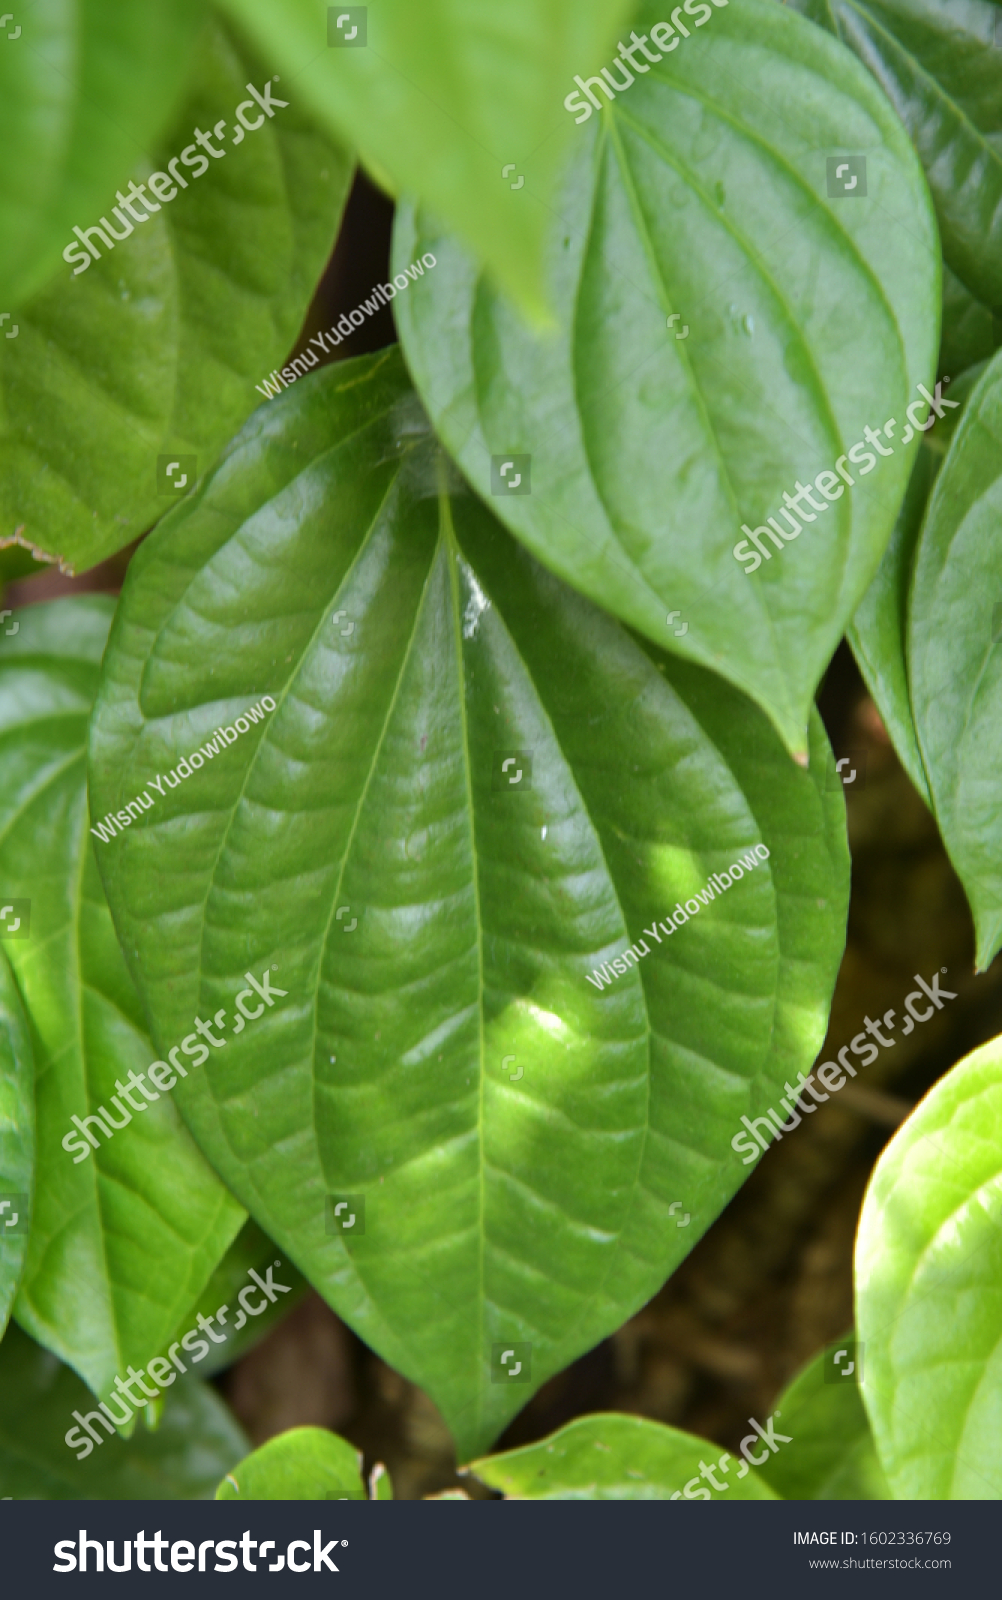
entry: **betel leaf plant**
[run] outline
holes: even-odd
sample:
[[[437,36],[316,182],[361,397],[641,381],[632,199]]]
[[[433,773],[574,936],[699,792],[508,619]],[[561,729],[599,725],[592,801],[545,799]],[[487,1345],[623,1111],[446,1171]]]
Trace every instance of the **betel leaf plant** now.
[[[871,1360],[862,1382],[832,1386],[815,1360],[731,1454],[657,1420],[602,1413],[513,1452],[487,1453],[534,1392],[653,1297],[747,1178],[759,1147],[742,1131],[778,1106],[788,1118],[824,1036],[845,933],[850,874],[842,787],[813,696],[846,631],[904,764],[932,810],[974,909],[982,968],[1001,945],[996,562],[1001,369],[983,320],[998,281],[995,7],[972,0],[960,30],[924,1],[796,13],[769,0],[689,0],[673,11],[595,1],[331,9],[299,0],[226,0],[225,16],[176,9],[127,24],[98,1],[56,21],[28,16],[18,40],[29,67],[3,114],[29,168],[0,174],[0,281],[16,299],[0,353],[0,547],[83,571],[144,534],[118,598],[79,594],[0,613],[0,1299],[14,1319],[0,1357],[18,1390],[0,1417],[0,1468],[13,1496],[189,1496],[389,1499],[387,1474],[363,1478],[353,1445],[319,1429],[295,1430],[253,1452],[202,1379],[244,1352],[309,1283],[376,1353],[432,1396],[478,1489],[521,1498],[870,1498],[999,1493],[998,1447],[980,1421],[999,1406],[992,1208],[999,1174],[994,1045],[948,1074],[880,1160],[859,1243],[858,1323]],[[262,406],[255,385],[294,349],[338,231],[355,151],[397,204],[388,268],[400,345],[334,362],[324,338]],[[56,1417],[116,1406],[134,1367],[165,1388],[98,1431],[78,1478]],[[965,1373],[917,1420],[915,1385],[939,1361],[957,1287],[965,1289]],[[95,89],[134,55],[138,72],[99,115]],[[941,368],[945,256],[948,336],[971,370]],[[46,124],[47,74],[78,32]],[[144,217],[121,195],[157,194]]]

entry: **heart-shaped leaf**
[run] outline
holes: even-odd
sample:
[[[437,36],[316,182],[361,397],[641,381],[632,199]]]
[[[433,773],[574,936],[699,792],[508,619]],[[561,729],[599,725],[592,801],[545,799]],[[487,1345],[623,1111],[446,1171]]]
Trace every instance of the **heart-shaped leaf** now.
[[[953,0],[788,0],[789,5],[837,35],[874,75],[909,132],[925,169],[937,210],[945,259],[952,271],[985,306],[1002,307],[1002,75],[999,70],[998,6],[978,0],[959,5]]]
[[[190,1378],[178,1383],[166,1397],[163,1415],[155,1432],[140,1423],[129,1440],[104,1433],[101,1412],[95,1412],[93,1396],[76,1374],[11,1324],[0,1348],[0,1490],[5,1498],[20,1500],[178,1500],[211,1499],[216,1481],[247,1451],[247,1440],[211,1386]],[[80,1426],[76,1415],[88,1420],[94,1435]]]
[[[718,1456],[719,1447],[697,1436],[635,1416],[610,1413],[582,1417],[538,1443],[472,1462],[468,1470],[511,1500],[628,1500],[711,1499],[766,1500],[777,1498],[756,1471],[726,1451]]]
[[[105,206],[117,183],[123,181],[136,153],[158,134],[180,91],[193,41],[204,14],[197,0],[145,0],[140,6],[123,6],[111,0],[66,0],[59,4],[32,4],[4,16],[0,34],[0,147],[5,155],[0,173],[0,302],[6,309],[37,291],[57,267],[71,227]]]
[[[298,1427],[276,1436],[249,1455],[225,1476],[214,1495],[217,1500],[324,1500],[367,1499],[361,1472],[361,1453],[337,1434],[318,1427]]]
[[[977,967],[986,968],[1002,943],[1002,792],[998,756],[1002,717],[1002,590],[999,579],[999,531],[1002,520],[1002,352],[983,373],[963,411],[945,461],[935,483],[914,554],[908,620],[908,675],[917,734],[943,841],[968,896],[977,928]]]
[[[87,814],[85,743],[88,719],[113,603],[90,595],[20,610],[19,631],[0,652],[0,886],[24,922],[4,943],[29,1017],[36,1067],[36,1180],[28,1255],[14,1314],[26,1331],[76,1369],[102,1398],[111,1392],[112,1379],[155,1354],[195,1300],[242,1222],[243,1213],[195,1148],[168,1096],[127,1087],[135,1112],[116,1089],[116,1080],[143,1073],[154,1058],[139,1002],[119,950],[95,865]],[[98,1120],[85,1131],[71,1119],[93,1116],[103,1106],[120,1131],[106,1138]]]
[[[858,1325],[867,1363],[863,1392],[882,1464],[896,1498],[904,1500],[1002,1499],[1002,1226],[1002,1163],[997,1132],[1002,1122],[1002,1040],[995,1039],[971,1054],[937,1083],[881,1154],[863,1205],[856,1255]]]
[[[733,1147],[748,1109],[777,1102],[784,1076],[810,1064],[821,1040],[842,940],[847,884],[842,797],[823,788],[831,752],[815,722],[810,773],[795,768],[765,718],[721,681],[675,665],[544,571],[449,474],[395,350],[306,378],[252,419],[208,482],[141,547],[129,569],[92,724],[91,788],[96,818],[142,792],[154,804],[97,848],[119,932],[161,1039],[173,1043],[196,1014],[229,1017],[236,989],[248,1016],[175,1092],[203,1149],[264,1227],[365,1340],[435,1396],[465,1454],[485,1446],[537,1386],[649,1299],[746,1175]]]
[[[939,250],[928,192],[913,150],[884,97],[847,51],[770,0],[745,0],[713,15],[703,34],[675,39],[672,52],[583,126],[549,235],[550,282],[560,321],[551,333],[532,333],[482,281],[475,263],[425,214],[401,207],[396,224],[395,265],[430,250],[438,263],[394,303],[408,364],[433,422],[472,483],[522,541],[560,576],[669,649],[721,673],[764,706],[792,751],[802,755],[815,687],[880,559],[903,495],[915,447],[903,412],[933,368],[938,340]],[[892,440],[867,450],[865,427]],[[648,0],[639,28],[650,29],[658,12]]]
[[[136,538],[202,473],[259,400],[255,387],[289,351],[331,247],[350,176],[350,162],[313,125],[293,100],[281,101],[262,67],[215,24],[204,34],[186,100],[166,135],[133,171],[142,184],[159,169],[165,198],[140,226],[120,207],[79,213],[99,259],[91,260],[83,244],[52,283],[16,312],[17,339],[0,338],[0,538],[36,548],[76,569],[91,565]],[[248,95],[248,83],[275,107],[266,114]],[[192,136],[205,128],[214,157],[202,153]],[[133,216],[143,218],[142,202],[133,201]]]
[[[759,1469],[761,1478],[783,1499],[812,1500],[888,1500],[893,1498],[879,1463],[869,1423],[855,1378],[839,1379],[824,1351],[803,1369],[779,1398],[775,1413],[792,1442],[788,1448],[771,1454]]]
[[[542,258],[544,232],[563,160],[574,133],[574,116],[561,107],[578,74],[593,72],[616,51],[616,32],[631,16],[631,0],[483,0],[457,6],[453,0],[384,0],[377,6],[331,8],[314,0],[224,0],[224,6],[253,32],[268,59],[281,63],[284,75],[327,121],[333,133],[359,147],[368,166],[386,187],[420,196],[479,253],[502,285],[531,312],[543,311]]]
[[[0,1335],[2,1339],[24,1263],[30,1220],[35,1158],[34,1065],[27,1022],[9,965],[0,950]],[[0,938],[16,937],[20,929],[14,927],[15,917],[8,906],[0,905]],[[4,885],[0,880],[0,900],[5,900]]]

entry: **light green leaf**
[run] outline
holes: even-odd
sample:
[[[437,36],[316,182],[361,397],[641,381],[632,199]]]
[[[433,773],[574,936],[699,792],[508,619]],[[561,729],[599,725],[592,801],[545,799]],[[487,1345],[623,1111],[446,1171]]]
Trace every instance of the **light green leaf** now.
[[[933,368],[938,341],[939,253],[928,190],[901,125],[865,72],[833,40],[766,0],[734,2],[584,126],[548,240],[551,293],[561,312],[555,332],[532,334],[482,281],[475,264],[425,213],[397,212],[394,267],[430,251],[439,262],[393,302],[408,364],[434,424],[472,484],[517,536],[560,576],[670,650],[724,675],[766,709],[791,750],[802,755],[814,689],[881,557],[907,482],[916,444],[905,442],[904,409]],[[757,528],[824,470],[833,503],[812,490],[817,509],[792,522],[788,547],[767,529],[756,572],[741,527]],[[828,155],[867,151],[867,196],[828,198]],[[878,428],[897,418],[895,441],[866,465],[864,427]],[[504,458],[531,454],[531,475],[511,494]],[[851,489],[833,470],[854,449]],[[647,29],[659,13],[649,1],[638,26]]]
[[[822,1352],[801,1371],[781,1396],[775,1411],[792,1443],[769,1457],[759,1470],[761,1478],[782,1498],[801,1500],[888,1500],[893,1498],[879,1463],[866,1412],[855,1380],[825,1381],[832,1370],[830,1361],[826,1369],[826,1352]]]
[[[747,1175],[732,1145],[746,1111],[775,1103],[786,1075],[808,1067],[821,1041],[841,947],[848,883],[841,794],[824,792],[830,751],[815,722],[810,773],[795,768],[763,715],[719,680],[676,666],[545,572],[458,482],[453,483],[395,350],[311,375],[253,419],[193,501],[177,509],[132,560],[92,725],[91,782],[95,817],[146,789],[157,800],[130,829],[100,845],[99,859],[123,944],[163,1041],[175,1041],[195,1013],[229,1015],[247,974],[278,996],[175,1091],[187,1121],[219,1172],[346,1321],[390,1362],[433,1394],[466,1454],[485,1447],[538,1386],[649,1299]],[[722,907],[707,880],[762,845],[761,865],[739,865]],[[641,960],[604,984],[599,970],[633,941]],[[678,933],[642,931],[680,906]]]
[[[194,1302],[243,1220],[243,1213],[196,1150],[167,1094],[135,1112],[112,1110],[114,1121],[131,1118],[110,1140],[90,1125],[100,1148],[92,1149],[70,1121],[110,1106],[117,1079],[146,1070],[155,1055],[115,935],[96,869],[88,830],[85,757],[87,723],[113,603],[104,597],[90,596],[24,608],[18,613],[19,631],[0,651],[0,882],[9,901],[30,900],[29,936],[4,940],[30,1022],[36,1069],[37,1150],[34,1210],[27,1259],[14,1314],[26,1331],[76,1369],[102,1398],[130,1363],[144,1366]]]
[[[248,1220],[216,1267],[197,1302],[188,1310],[161,1353],[196,1324],[199,1314],[211,1318],[221,1306],[229,1309],[222,1328],[226,1341],[221,1344],[212,1343],[209,1354],[198,1363],[198,1374],[204,1380],[230,1366],[257,1344],[301,1299],[308,1286],[306,1281],[290,1261],[282,1260],[280,1272],[276,1265],[277,1247],[253,1221]],[[239,1293],[246,1287],[251,1290],[251,1299],[259,1303],[263,1297],[254,1288],[249,1269],[263,1275],[269,1266],[275,1267],[274,1276],[289,1292],[262,1306],[257,1313],[248,1316],[245,1311],[241,1329],[234,1327],[240,1319]]]
[[[5,309],[28,298],[56,271],[71,228],[104,207],[136,156],[160,131],[179,94],[203,10],[196,0],[146,0],[141,5],[124,6],[113,0],[38,0],[6,16],[0,38],[0,146],[4,157],[0,175],[0,304]]]
[[[77,1375],[11,1325],[0,1349],[0,1493],[16,1500],[211,1500],[216,1481],[247,1450],[247,1440],[211,1387],[189,1379],[168,1392],[161,1422],[153,1433],[140,1423],[129,1440],[105,1433],[100,1412],[95,1412],[93,1396]],[[88,1419],[100,1443],[78,1425],[74,1412]],[[75,1435],[68,1445],[66,1433]]]
[[[543,240],[563,163],[575,136],[575,118],[562,104],[575,87],[574,76],[591,74],[616,56],[617,30],[624,30],[633,9],[632,0],[457,0],[383,0],[380,5],[342,11],[362,33],[339,48],[328,46],[328,28],[338,14],[317,0],[224,0],[225,7],[251,29],[267,58],[280,63],[287,82],[326,119],[333,133],[358,146],[377,179],[394,193],[411,192],[425,201],[478,252],[500,284],[532,314],[546,313],[542,277]]]
[[[973,1052],[936,1084],[881,1154],[864,1202],[856,1251],[857,1319],[867,1363],[863,1391],[881,1461],[896,1498],[903,1500],[1001,1499],[1002,1487],[1002,1165],[997,1131],[1002,1123],[1002,1040],[995,1039]]]
[[[977,966],[985,969],[1002,943],[1002,782],[999,777],[998,747],[1002,722],[1002,589],[999,577],[999,530],[1002,519],[1002,357],[999,353],[984,371],[963,411],[945,461],[933,489],[915,553],[908,622],[908,670],[915,723],[941,834],[972,908],[977,934]]]
[[[4,954],[0,950],[0,1335],[2,1339],[23,1267],[27,1246],[35,1163],[34,1065],[27,1022],[13,977]],[[0,924],[0,932],[13,927],[14,917],[8,914]],[[0,899],[4,899],[4,884],[0,881]]]
[[[338,1435],[318,1427],[298,1427],[274,1437],[247,1457],[225,1477],[216,1490],[216,1500],[335,1500],[368,1498],[361,1475],[361,1453]]]
[[[93,209],[80,215],[85,229],[110,216],[113,229],[133,231],[107,252],[97,236],[92,240],[101,257],[84,270],[85,247],[43,292],[16,311],[17,339],[0,339],[0,538],[15,538],[81,570],[127,544],[164,513],[176,496],[165,485],[204,473],[224,443],[261,399],[257,388],[293,344],[334,238],[350,175],[350,163],[292,102],[235,141],[235,108],[247,100],[246,84],[273,89],[263,68],[214,24],[204,35],[184,104],[164,137],[132,169],[141,183],[187,148],[209,167],[175,166],[188,183],[141,225]],[[192,144],[192,130],[221,128],[215,160]],[[170,479],[165,471],[174,459],[180,464]]]
[[[911,136],[926,172],[936,206],[946,263],[969,290],[988,307],[1002,306],[1002,74],[999,70],[998,6],[987,0],[788,0],[789,5],[836,34],[859,57],[881,86]]]
[[[582,1417],[538,1443],[471,1462],[468,1469],[489,1486],[502,1491],[506,1498],[524,1500],[634,1500],[713,1499],[766,1500],[777,1498],[756,1471],[725,1451],[716,1462],[720,1447],[704,1439],[639,1417],[610,1413]],[[722,1490],[714,1490],[699,1466],[706,1466]]]

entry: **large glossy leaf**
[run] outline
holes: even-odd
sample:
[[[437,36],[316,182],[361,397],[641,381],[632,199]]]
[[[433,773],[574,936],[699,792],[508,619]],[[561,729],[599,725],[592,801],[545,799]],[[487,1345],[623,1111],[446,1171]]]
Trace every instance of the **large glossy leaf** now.
[[[541,270],[544,232],[561,165],[575,133],[574,116],[562,107],[576,75],[593,73],[616,52],[617,29],[624,29],[633,8],[631,0],[420,0],[384,0],[377,6],[341,9],[346,20],[338,34],[337,14],[319,0],[223,0],[227,10],[247,24],[266,53],[339,136],[358,146],[374,174],[396,191],[419,195],[480,254],[499,281],[532,312],[543,310]],[[345,47],[329,47],[329,30]]]
[[[777,1401],[775,1412],[791,1442],[788,1448],[772,1453],[759,1470],[761,1477],[781,1498],[803,1500],[887,1500],[893,1498],[879,1463],[869,1423],[856,1380],[832,1381],[832,1364],[823,1351],[801,1371]]]
[[[243,1220],[243,1213],[195,1148],[167,1094],[134,1115],[109,1141],[91,1126],[99,1147],[78,1160],[84,1135],[68,1150],[62,1140],[75,1134],[72,1120],[110,1106],[117,1079],[144,1072],[156,1055],[144,1028],[142,1008],[121,956],[96,869],[88,829],[85,756],[87,722],[113,603],[95,595],[20,610],[19,631],[0,651],[0,882],[9,901],[30,900],[28,935],[4,940],[29,1017],[36,1065],[37,1161],[32,1229],[15,1315],[26,1331],[76,1369],[102,1398],[129,1364],[146,1365],[191,1306]]]
[[[109,216],[115,231],[133,230],[109,251],[94,237],[100,259],[81,269],[84,248],[39,295],[16,311],[17,338],[0,340],[0,538],[17,538],[80,570],[125,545],[170,508],[171,484],[205,471],[220,448],[260,400],[255,388],[291,347],[332,244],[350,173],[348,160],[320,133],[293,99],[269,117],[255,108],[243,114],[263,124],[251,133],[235,122],[235,108],[248,100],[247,83],[278,93],[264,67],[213,24],[203,36],[184,105],[148,157],[134,159],[133,175],[142,182],[186,149],[194,162],[200,155],[191,130],[220,128],[216,160],[202,154],[209,169],[175,166],[190,181],[141,225],[92,208],[78,219],[85,229]],[[165,470],[173,459],[180,465],[169,479]]]
[[[853,58],[824,34],[766,0],[731,5],[582,127],[548,240],[550,281],[560,320],[554,332],[533,334],[485,284],[474,262],[425,214],[402,208],[395,228],[395,266],[431,250],[439,264],[394,301],[408,364],[434,424],[474,485],[522,541],[561,576],[664,646],[726,676],[765,707],[792,751],[803,754],[813,690],[881,557],[906,484],[916,444],[906,443],[905,408],[935,364],[940,255],[928,193],[916,157],[886,100]],[[884,455],[856,453],[851,488],[833,473],[830,503],[817,495],[788,547],[766,529],[765,555],[754,573],[742,527],[757,528],[814,479],[892,417],[899,425]],[[828,197],[828,157],[867,150],[867,196]],[[515,493],[504,458],[524,454]],[[649,0],[639,26],[648,29],[660,12]]]
[[[1002,306],[1002,74],[999,70],[998,6],[987,0],[784,0],[832,32],[853,50],[879,83],[911,135],[924,166],[936,205],[946,262],[963,284],[988,307]]]
[[[227,725],[234,736],[107,844],[98,856],[123,944],[165,1042],[203,1006],[229,1013],[246,973],[280,987],[279,998],[175,1091],[203,1149],[257,1219],[364,1338],[436,1397],[465,1454],[483,1447],[542,1382],[650,1297],[747,1173],[731,1145],[747,1109],[772,1102],[786,1075],[814,1059],[840,951],[847,890],[842,798],[825,792],[827,742],[815,723],[811,772],[796,769],[764,717],[722,682],[674,666],[541,568],[448,473],[395,350],[307,377],[253,419],[194,501],[174,513],[134,557],[112,636],[91,733],[94,816],[116,809]],[[761,843],[770,855],[715,904],[706,881]],[[592,975],[633,940],[643,959],[606,985]],[[688,897],[676,934],[642,932]],[[343,1232],[324,1196],[357,1220],[365,1234]],[[518,1356],[518,1383],[499,1359],[515,1343],[533,1346]]]
[[[60,256],[72,228],[103,208],[132,165],[136,153],[158,134],[179,93],[203,9],[196,0],[144,0],[143,5],[123,6],[115,0],[38,0],[5,16],[0,39],[0,144],[4,157],[0,175],[0,304],[6,310],[38,289],[60,265]]]
[[[191,1379],[177,1383],[167,1394],[163,1417],[153,1433],[141,1422],[129,1440],[105,1433],[91,1393],[77,1375],[12,1325],[0,1347],[0,1493],[15,1500],[174,1500],[211,1499],[216,1482],[247,1450],[247,1440],[211,1387]],[[81,1431],[73,1413],[86,1417],[102,1442],[85,1451],[88,1434]],[[78,1435],[69,1445],[65,1437],[68,1432]]]
[[[299,1427],[278,1435],[256,1450],[230,1472],[219,1485],[214,1498],[221,1500],[297,1500],[367,1499],[361,1472],[361,1454],[356,1448],[336,1434],[318,1427]]]
[[[884,1470],[898,1500],[1002,1499],[1002,1162],[997,1131],[1002,1123],[1002,1041],[996,1039],[975,1051],[939,1081],[887,1146],[877,1165],[863,1206],[856,1254],[857,1318],[867,1364],[863,1392]]]
[[[942,836],[971,904],[976,925],[978,968],[985,969],[1002,943],[1002,782],[999,775],[998,751],[1002,720],[1002,589],[999,582],[999,531],[1002,518],[1002,353],[986,368],[965,407],[948,453],[934,487],[914,555],[908,626],[908,673],[917,734]]]
[[[643,1500],[698,1499],[769,1500],[776,1496],[752,1467],[707,1440],[639,1417],[612,1413],[582,1417],[551,1436],[532,1445],[474,1461],[468,1470],[510,1499],[554,1500]],[[700,1472],[701,1465],[709,1470],[711,1478]]]
[[[34,1177],[35,1154],[34,1067],[28,1025],[11,971],[4,955],[0,951],[0,1339],[4,1331],[25,1261]],[[4,899],[4,884],[0,881],[0,899]],[[9,914],[4,922],[11,927],[13,919]]]

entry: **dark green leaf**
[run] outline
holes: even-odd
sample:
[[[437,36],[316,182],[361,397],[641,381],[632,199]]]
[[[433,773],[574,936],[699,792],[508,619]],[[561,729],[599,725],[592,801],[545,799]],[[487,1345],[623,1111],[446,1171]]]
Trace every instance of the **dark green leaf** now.
[[[289,1290],[251,1315],[245,1314],[240,1329],[235,1326],[240,1320],[239,1293],[246,1288],[251,1288],[250,1301],[259,1305],[262,1297],[254,1288],[249,1273],[252,1268],[261,1276],[269,1266],[274,1266],[279,1253],[275,1245],[254,1222],[248,1221],[218,1264],[197,1302],[187,1310],[171,1341],[165,1341],[164,1350],[196,1323],[199,1313],[210,1318],[222,1305],[230,1308],[223,1328],[227,1338],[223,1344],[213,1343],[207,1356],[199,1362],[198,1373],[203,1380],[230,1366],[264,1337],[302,1297],[307,1287],[306,1281],[290,1261],[283,1259],[273,1275]]]
[[[57,268],[70,229],[104,207],[141,149],[158,134],[180,91],[195,33],[204,14],[197,0],[144,0],[141,5],[123,5],[113,0],[66,0],[60,4],[32,4],[5,16],[0,39],[0,295],[3,309],[27,299]]]
[[[833,33],[852,49],[877,80],[912,137],[932,188],[947,264],[970,292],[989,307],[1002,307],[1002,74],[1000,70],[998,6],[985,0],[787,0],[790,5]]]
[[[971,295],[948,267],[944,266],[943,283],[943,328],[939,370],[953,377],[979,362],[988,359],[1002,343],[1002,306],[994,311]]]
[[[831,1380],[832,1368],[823,1351],[796,1377],[777,1402],[776,1413],[791,1441],[790,1446],[772,1454],[759,1470],[762,1478],[781,1498],[801,1500],[888,1500],[893,1498],[880,1466],[866,1413],[855,1379]]]
[[[141,225],[92,209],[79,215],[85,229],[109,216],[116,231],[133,230],[109,251],[94,237],[101,258],[83,270],[84,248],[44,291],[17,311],[18,338],[0,341],[0,377],[4,398],[0,440],[0,522],[6,536],[62,558],[71,568],[85,568],[130,542],[171,505],[170,483],[203,474],[227,439],[261,399],[256,388],[292,346],[332,243],[350,175],[348,159],[319,134],[293,100],[234,144],[235,108],[247,100],[247,85],[273,88],[264,69],[214,25],[203,37],[187,98],[165,137],[133,169],[141,183],[188,147],[209,169],[176,167],[188,184]],[[191,141],[193,128],[212,130],[219,123],[218,159],[203,155]],[[169,479],[165,470],[175,459],[180,465]]]
[[[90,596],[24,608],[18,613],[19,631],[0,651],[0,882],[9,901],[30,900],[29,932],[3,941],[29,1017],[37,1072],[37,1142],[35,1200],[27,1261],[15,1309],[16,1318],[32,1336],[74,1367],[103,1398],[130,1362],[140,1365],[157,1352],[195,1300],[241,1223],[244,1214],[194,1147],[168,1095],[160,1095],[109,1140],[91,1125],[99,1149],[92,1149],[70,1121],[110,1106],[117,1079],[144,1072],[154,1058],[139,1002],[122,959],[97,873],[88,830],[85,753],[87,723],[113,603],[104,597]],[[110,1113],[119,1123],[129,1108]]]
[[[317,1427],[299,1427],[272,1438],[229,1472],[216,1489],[216,1500],[335,1500],[367,1498],[361,1474],[361,1456],[358,1450],[338,1435]]]
[[[744,0],[725,9],[579,130],[573,165],[548,234],[550,284],[560,315],[556,331],[532,334],[482,281],[476,266],[427,214],[398,213],[394,266],[431,251],[439,264],[394,301],[408,365],[441,438],[491,507],[552,570],[664,646],[724,675],[766,709],[791,750],[802,755],[814,689],[881,557],[902,498],[915,448],[903,412],[933,368],[938,341],[939,249],[926,184],[901,125],[865,72],[833,40],[766,0]],[[784,496],[823,472],[835,501],[815,496],[802,539],[787,547],[766,526],[763,561],[741,533],[780,515]],[[828,160],[866,148],[867,196],[828,197]],[[531,476],[512,494],[500,474],[507,455],[531,454]],[[899,423],[885,457],[866,451],[863,431]],[[660,13],[649,0],[638,27],[649,28]],[[854,487],[834,473],[840,459]]]
[[[34,1066],[28,1026],[10,967],[0,951],[0,1339],[4,1331],[23,1268],[27,1245],[35,1162]],[[14,927],[15,917],[0,906],[0,937]],[[0,881],[0,902],[6,899],[4,882]]]
[[[5,1497],[20,1500],[176,1500],[211,1499],[216,1481],[247,1451],[247,1440],[211,1387],[189,1379],[169,1392],[160,1426],[153,1433],[141,1422],[129,1440],[105,1433],[93,1396],[76,1374],[12,1325],[0,1347],[0,1489]],[[100,1443],[80,1427],[75,1412],[88,1419]],[[68,1445],[66,1433],[75,1434]]]
[[[1002,1454],[999,1425],[1002,1401],[1002,1163],[997,1132],[1002,1123],[1002,1040],[996,1039],[973,1052],[936,1084],[881,1154],[863,1205],[856,1255],[858,1325],[867,1360],[863,1391],[881,1461],[896,1498],[903,1500],[1002,1499]]]
[[[224,0],[225,7],[253,31],[268,59],[281,63],[286,79],[326,119],[333,133],[359,147],[366,162],[383,185],[420,196],[474,247],[499,280],[530,312],[543,311],[541,262],[546,219],[553,203],[560,169],[574,134],[574,117],[562,107],[576,74],[593,73],[616,52],[616,32],[629,18],[632,0],[478,0],[457,6],[449,0],[382,0],[381,5],[342,11],[360,31],[350,46],[329,48],[328,31],[337,14],[315,0]],[[331,37],[348,39],[347,23]]]
[[[1002,357],[999,353],[984,372],[964,408],[946,459],[934,486],[914,556],[908,627],[908,674],[918,738],[943,840],[970,902],[977,932],[977,966],[984,970],[1002,943],[1002,790],[998,756],[1002,717],[1002,590],[999,559],[999,530],[1002,517]]]
[[[175,1091],[200,1145],[260,1223],[362,1337],[436,1398],[465,1454],[484,1447],[543,1380],[594,1344],[655,1292],[747,1174],[731,1144],[748,1109],[776,1103],[785,1076],[809,1065],[822,1039],[841,943],[848,883],[841,794],[823,789],[831,752],[815,721],[810,773],[795,768],[764,717],[720,680],[680,669],[543,570],[448,473],[395,350],[308,377],[248,424],[215,475],[140,548],[129,570],[92,726],[92,799],[98,817],[144,789],[156,802],[133,827],[97,847],[120,935],[163,1041],[175,1041],[195,1013],[230,1015],[248,974],[281,994]],[[772,858],[739,870],[721,908],[706,881],[761,843]],[[636,940],[643,959],[606,984],[589,976]],[[222,724],[234,734],[186,777],[179,758],[209,747]],[[676,934],[642,932],[688,898]]]
[[[717,1463],[719,1447],[702,1438],[638,1417],[611,1413],[582,1417],[539,1443],[472,1462],[468,1470],[510,1499],[615,1500],[722,1499],[726,1493],[731,1500],[765,1500],[777,1498],[759,1475],[745,1463],[723,1451]],[[706,1466],[723,1490],[714,1490],[700,1467]]]

